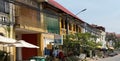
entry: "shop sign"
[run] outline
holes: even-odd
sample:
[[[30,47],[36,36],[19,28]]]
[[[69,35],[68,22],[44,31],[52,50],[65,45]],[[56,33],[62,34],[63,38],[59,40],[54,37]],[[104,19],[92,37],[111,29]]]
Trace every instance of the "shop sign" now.
[[[63,45],[63,36],[59,35],[54,35],[54,44],[57,45]]]

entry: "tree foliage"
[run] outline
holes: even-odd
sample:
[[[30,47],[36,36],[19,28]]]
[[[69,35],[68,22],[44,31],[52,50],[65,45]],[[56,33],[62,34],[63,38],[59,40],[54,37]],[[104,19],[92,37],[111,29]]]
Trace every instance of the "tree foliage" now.
[[[86,48],[90,50],[91,50],[95,49],[98,45],[102,45],[100,43],[96,43],[95,38],[96,40],[96,36],[92,35],[89,33],[75,33],[77,34],[73,34],[67,35],[67,36],[66,40],[65,38],[63,43],[64,45],[63,44],[64,48],[67,48],[67,51],[73,50],[71,51],[75,50],[77,50],[73,52],[81,53],[80,52],[80,48]],[[76,48],[78,49],[75,49]]]
[[[107,34],[106,37],[106,41],[108,42],[112,41],[112,45],[115,49],[120,48],[120,40],[116,35],[115,33],[109,33],[111,34]],[[108,47],[109,47],[109,46],[108,45]]]

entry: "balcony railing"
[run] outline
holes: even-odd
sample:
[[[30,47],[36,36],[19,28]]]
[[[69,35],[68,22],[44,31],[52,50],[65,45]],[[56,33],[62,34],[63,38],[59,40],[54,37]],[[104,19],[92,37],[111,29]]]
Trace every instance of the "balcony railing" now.
[[[27,5],[32,6],[38,8],[37,2],[30,0],[15,0],[18,2],[23,3]]]
[[[39,7],[38,2],[37,2],[33,0],[4,0],[4,1],[15,4],[16,5],[21,5],[29,7],[35,9],[39,10]]]

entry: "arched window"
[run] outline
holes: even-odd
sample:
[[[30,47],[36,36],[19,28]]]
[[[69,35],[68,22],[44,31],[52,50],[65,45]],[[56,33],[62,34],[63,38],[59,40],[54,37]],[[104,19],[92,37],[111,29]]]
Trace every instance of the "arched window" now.
[[[65,25],[64,22],[65,22],[62,18],[61,23],[61,27],[64,28],[65,28],[64,25]]]
[[[69,23],[69,30],[72,30],[72,25],[73,24]]]
[[[4,34],[2,33],[0,33],[1,36],[4,36]]]

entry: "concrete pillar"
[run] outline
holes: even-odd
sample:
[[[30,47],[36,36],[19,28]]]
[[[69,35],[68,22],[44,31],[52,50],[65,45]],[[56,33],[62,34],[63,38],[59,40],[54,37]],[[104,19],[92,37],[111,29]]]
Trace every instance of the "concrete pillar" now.
[[[17,48],[16,49],[16,60],[18,61],[22,61],[22,49],[23,48],[19,47]]]
[[[13,3],[9,3],[10,7],[10,12],[9,16],[10,24],[9,23],[10,30],[8,36],[9,38],[13,38],[14,39],[15,38],[14,33],[15,35],[14,30],[13,26],[15,24],[12,22],[15,22],[15,8]],[[10,61],[15,61],[16,59],[16,53],[15,49],[16,51],[15,47],[11,47],[9,50],[10,54]]]

